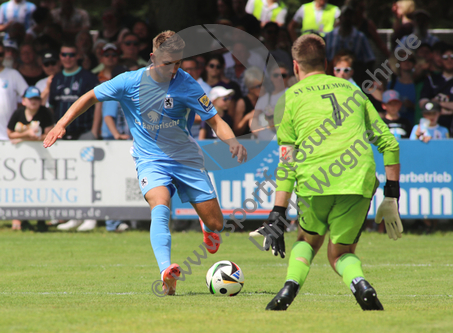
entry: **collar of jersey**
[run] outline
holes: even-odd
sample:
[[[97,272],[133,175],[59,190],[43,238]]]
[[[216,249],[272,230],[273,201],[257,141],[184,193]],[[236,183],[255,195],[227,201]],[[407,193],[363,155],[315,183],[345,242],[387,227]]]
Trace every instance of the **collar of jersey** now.
[[[66,73],[66,72],[63,68],[62,74],[63,72],[63,75],[68,77],[69,76],[73,76],[79,73],[82,69],[83,68],[79,66],[79,68],[75,71],[71,73]]]

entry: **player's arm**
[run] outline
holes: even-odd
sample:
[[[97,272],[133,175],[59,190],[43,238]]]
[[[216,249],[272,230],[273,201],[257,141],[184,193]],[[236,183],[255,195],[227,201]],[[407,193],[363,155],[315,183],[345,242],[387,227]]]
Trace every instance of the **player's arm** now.
[[[46,148],[51,146],[55,143],[57,139],[61,139],[65,135],[66,131],[66,127],[70,124],[79,116],[85,112],[98,101],[93,89],[81,96],[76,102],[75,101],[61,119],[57,123],[53,129],[49,132],[44,141],[43,146]]]
[[[296,153],[295,145],[297,137],[293,125],[291,109],[292,101],[290,95],[285,94],[278,102],[274,110],[274,122],[277,129],[277,139],[279,146],[279,156],[280,160],[277,171],[277,185],[274,206],[263,226],[254,231],[249,234],[251,236],[264,236],[263,246],[266,251],[272,247],[272,251],[275,256],[280,254],[281,258],[285,257],[286,248],[284,238],[284,231],[288,225],[286,218],[286,212],[290,198],[294,188],[295,178],[295,168],[294,157]]]
[[[247,152],[244,146],[238,142],[233,132],[228,124],[217,114],[211,118],[206,121],[211,127],[217,135],[217,137],[225,143],[228,144],[233,158],[237,156],[238,163],[247,162]]]
[[[402,236],[403,228],[398,210],[398,202],[400,194],[399,178],[400,176],[399,149],[399,145],[396,139],[390,132],[387,126],[382,120],[369,100],[366,100],[366,111],[365,120],[367,130],[372,130],[374,138],[370,141],[376,140],[373,144],[377,146],[379,152],[383,154],[387,180],[384,189],[384,199],[377,211],[375,219],[376,223],[381,223],[384,218],[388,237],[396,240]]]

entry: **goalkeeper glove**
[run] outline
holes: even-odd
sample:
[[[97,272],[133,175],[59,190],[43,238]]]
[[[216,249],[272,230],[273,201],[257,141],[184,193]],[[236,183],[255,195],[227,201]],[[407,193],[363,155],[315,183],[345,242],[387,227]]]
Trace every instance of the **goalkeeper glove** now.
[[[286,219],[286,207],[274,206],[273,210],[270,213],[267,221],[262,224],[264,225],[250,233],[249,236],[255,237],[258,236],[264,236],[263,247],[267,252],[271,246],[272,247],[272,251],[275,256],[279,256],[277,255],[280,254],[281,258],[285,258],[285,250],[284,231],[286,227],[285,224],[287,224]]]
[[[401,220],[399,215],[398,208],[398,203],[400,192],[399,181],[388,181],[384,187],[384,193],[385,197],[383,201],[380,205],[377,211],[375,219],[375,223],[381,223],[383,217],[384,219],[385,225],[389,238],[396,240],[402,237],[403,228]]]

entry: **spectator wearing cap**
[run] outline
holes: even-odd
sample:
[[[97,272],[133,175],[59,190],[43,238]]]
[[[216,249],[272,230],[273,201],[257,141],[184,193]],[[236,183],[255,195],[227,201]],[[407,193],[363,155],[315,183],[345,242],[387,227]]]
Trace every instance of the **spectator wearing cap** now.
[[[288,29],[292,42],[296,40],[298,35],[295,31],[301,28],[301,34],[310,33],[316,33],[322,36],[331,31],[332,31],[337,20],[340,16],[340,9],[336,6],[329,4],[327,0],[314,0],[314,1],[304,4],[299,8],[293,18],[288,25]]]
[[[227,89],[221,86],[217,86],[212,88],[209,94],[209,98],[213,104],[219,115],[232,129],[233,125],[233,121],[232,117],[228,113],[229,103],[230,103],[234,94],[234,89]],[[215,133],[211,128],[207,122],[202,121],[199,136],[199,140],[210,139],[214,139],[217,137]]]
[[[404,118],[408,119],[413,125],[415,121],[415,106],[417,102],[416,86],[414,80],[414,71],[416,60],[413,56],[409,56],[404,60],[398,60],[397,73],[392,75],[390,81],[388,82],[387,89],[393,90],[397,91],[402,102],[402,106],[400,111],[400,115]]]
[[[262,28],[269,22],[275,22],[280,26],[284,25],[287,13],[287,8],[283,1],[279,0],[248,0],[247,4],[245,9],[247,13],[254,15],[261,23]]]
[[[23,106],[17,109],[10,118],[7,129],[7,134],[12,143],[17,143],[23,141],[42,141],[54,125],[53,116],[49,109],[41,105],[41,92],[36,86],[29,86],[26,90],[23,96],[22,101]],[[48,228],[44,220],[37,220],[37,231],[42,232],[47,231]],[[20,230],[23,223],[29,223],[28,221],[12,220],[12,230]]]
[[[52,50],[48,50],[43,52],[41,59],[42,68],[47,77],[40,80],[36,83],[36,87],[41,91],[42,104],[49,108],[48,98],[49,96],[50,86],[54,76],[61,71],[61,63],[59,59],[58,52]]]
[[[17,69],[19,66],[19,56],[18,45],[16,41],[8,38],[5,38],[3,41],[4,52],[3,65],[4,67]]]
[[[425,80],[420,95],[420,106],[423,110],[423,105],[429,101],[435,101],[439,103],[441,107],[441,113],[438,121],[441,126],[448,128],[450,128],[453,120],[453,45],[448,44],[444,48],[442,55],[442,73],[429,75]]]
[[[349,6],[343,6],[341,12],[339,26],[335,28],[330,32],[325,35],[326,51],[326,57],[328,61],[332,61],[333,57],[341,50],[348,50],[355,56],[355,81],[361,86],[367,68],[371,68],[375,60],[375,57],[367,38],[364,34],[354,27],[354,20],[355,10]]]
[[[115,44],[108,43],[103,47],[102,51],[101,62],[104,66],[97,76],[100,83],[104,82],[112,78],[112,71],[118,64],[119,58],[118,49]]]
[[[0,5],[0,32],[7,30],[13,23],[17,22],[23,24],[26,30],[31,27],[32,23],[32,13],[36,10],[36,5],[30,2],[22,0],[10,0]]]
[[[400,99],[400,95],[398,91],[392,90],[387,90],[383,95],[383,100],[382,107],[385,111],[385,115],[383,120],[389,128],[391,133],[398,139],[403,138],[409,138],[412,128],[412,124],[408,119],[401,117],[399,112],[403,104]]]
[[[20,105],[20,100],[28,86],[24,79],[17,70],[4,67],[2,63],[5,54],[5,50],[1,42],[0,45],[0,141],[10,140],[7,134],[7,127],[9,120],[14,112]]]
[[[449,130],[446,128],[438,124],[438,120],[440,116],[441,112],[441,105],[434,101],[430,101],[425,103],[422,110],[423,114],[423,118],[419,120],[421,124],[415,125],[410,136],[410,139],[414,140],[418,139],[426,143],[433,139],[435,140],[442,139],[449,139]]]
[[[37,56],[32,44],[26,43],[20,46],[19,54],[21,62],[18,68],[18,70],[29,86],[33,86],[40,80],[46,77],[46,75],[41,67],[38,63]]]
[[[147,61],[146,61],[139,56],[139,47],[140,41],[138,36],[132,33],[126,33],[124,36],[120,46],[122,53],[121,59],[131,59],[137,62],[139,66],[145,66],[147,65]]]
[[[74,4],[75,0],[60,0],[60,7],[52,10],[51,13],[52,13],[53,21],[61,26],[66,37],[69,38],[74,38],[81,30],[90,28],[90,22],[88,12],[82,9],[76,8]]]

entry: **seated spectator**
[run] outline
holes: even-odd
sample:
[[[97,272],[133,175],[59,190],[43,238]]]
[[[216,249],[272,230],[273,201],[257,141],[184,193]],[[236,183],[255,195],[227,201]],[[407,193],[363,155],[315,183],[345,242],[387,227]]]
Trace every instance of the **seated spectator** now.
[[[48,50],[43,53],[41,58],[42,68],[47,77],[42,79],[36,83],[36,87],[41,91],[41,95],[42,105],[49,107],[48,99],[49,95],[50,87],[52,80],[55,74],[59,73],[61,70],[61,61],[60,63],[58,52],[52,50]]]
[[[441,126],[448,128],[450,128],[453,120],[453,51],[453,45],[446,45],[442,54],[442,63],[443,71],[439,74],[432,74],[425,79],[422,90],[420,94],[420,106],[423,111],[423,105],[429,101],[437,101],[441,106],[441,113],[438,121]]]
[[[280,63],[270,71],[270,77],[272,84],[272,92],[266,92],[263,96],[259,97],[255,107],[255,112],[250,127],[255,137],[261,140],[267,140],[269,141],[275,139],[276,129],[274,125],[274,110],[277,103],[280,98],[285,92],[288,87],[289,75],[289,71],[285,64]]]
[[[75,37],[80,31],[85,29],[89,30],[90,26],[90,22],[88,12],[82,9],[76,8],[74,4],[75,0],[60,0],[60,7],[52,10],[53,21],[61,26],[66,37],[70,39]]]
[[[244,82],[248,92],[246,95],[239,99],[236,105],[236,111],[234,115],[234,125],[233,129],[236,136],[245,135],[249,135],[251,133],[249,124],[253,118],[254,114],[255,106],[259,97],[265,93],[265,89],[262,89],[262,85],[264,77],[263,71],[255,67],[251,67],[246,70],[244,76]]]
[[[284,63],[292,74],[292,58],[288,52],[278,47],[278,40],[280,31],[280,27],[276,23],[272,22],[268,22],[262,29],[262,36],[264,39],[263,43],[266,48],[273,57],[277,63]],[[261,54],[262,58],[267,58],[267,54]]]
[[[415,58],[411,56],[403,61],[398,61],[399,66],[397,66],[397,75],[393,74],[390,81],[388,82],[387,89],[395,90],[399,92],[400,99],[402,102],[402,107],[400,110],[400,114],[402,117],[407,119],[413,124],[415,120],[416,90],[414,81],[413,77],[413,73],[415,64]]]
[[[449,133],[448,129],[438,124],[438,120],[441,113],[441,106],[438,102],[429,101],[423,105],[423,117],[420,121],[420,125],[415,125],[411,132],[410,139],[414,140],[418,139],[424,141],[422,142],[428,143],[432,139],[445,139],[449,138]]]
[[[137,62],[139,66],[145,66],[149,63],[143,59],[139,56],[139,48],[140,42],[138,36],[132,33],[126,33],[124,36],[120,46],[121,48],[122,53],[121,60],[126,59],[131,59]]]
[[[293,18],[288,25],[288,31],[293,41],[297,40],[298,35],[295,31],[301,28],[301,34],[310,33],[315,33],[324,37],[326,33],[332,31],[336,22],[340,15],[340,9],[336,6],[327,3],[327,0],[316,0],[304,4],[298,9]]]
[[[17,42],[13,40],[8,39],[4,39],[3,41],[4,55],[3,61],[2,63],[4,67],[9,68],[17,69],[19,66],[19,50]]]
[[[366,69],[371,68],[375,59],[375,57],[370,45],[365,35],[353,26],[355,12],[353,8],[344,6],[341,13],[340,20],[340,25],[330,32],[326,34],[325,38],[326,46],[326,57],[328,61],[331,61],[335,55],[341,50],[348,50],[354,55],[355,61],[355,80],[360,87],[363,80],[368,79],[366,76]]]
[[[353,79],[352,77],[354,73],[353,66],[353,56],[347,52],[341,52],[335,56],[332,62],[332,69],[334,77],[342,78],[348,81],[354,85],[360,88]]]
[[[103,47],[102,52],[101,62],[104,66],[103,70],[97,75],[99,82],[101,83],[111,79],[113,77],[112,74],[113,69],[118,66],[119,58],[118,49],[115,44],[108,43]]]
[[[443,67],[442,56],[444,49],[449,46],[448,45],[447,43],[440,41],[441,42],[435,43],[432,47],[432,62],[430,70],[431,70],[432,74],[435,74],[440,73],[443,71]]]
[[[19,52],[21,63],[18,68],[18,70],[29,86],[33,86],[40,80],[46,77],[44,72],[41,67],[38,63],[36,54],[31,44],[22,44],[20,48],[20,52]]]
[[[253,36],[258,37],[260,32],[260,23],[257,18],[250,14],[246,12],[246,6],[247,0],[232,0],[232,5],[234,14],[231,18],[231,23],[232,21],[233,26],[243,26],[245,31]]]
[[[378,34],[376,26],[373,21],[367,18],[365,13],[366,7],[366,0],[346,0],[345,5],[350,6],[355,9],[354,26],[366,36],[368,40],[372,40],[377,47],[387,59],[391,55],[383,39]]]
[[[255,16],[260,22],[263,28],[268,22],[275,22],[280,26],[284,25],[287,13],[287,8],[283,1],[279,0],[248,0],[246,7],[246,12]]]
[[[32,86],[27,88],[22,99],[23,106],[15,111],[8,122],[7,134],[11,141],[11,142],[16,143],[23,141],[42,141],[54,125],[53,116],[50,110],[41,105],[41,101],[40,92],[38,88]],[[37,228],[40,233],[49,230],[44,220],[37,220]],[[20,230],[22,223],[20,220],[12,220],[12,230]]]
[[[383,120],[389,127],[390,131],[397,139],[402,138],[409,138],[412,129],[412,125],[409,120],[400,116],[399,112],[403,104],[400,99],[400,95],[397,91],[393,90],[387,90],[383,95],[383,102],[382,106],[385,111],[385,115]]]
[[[31,42],[38,37],[43,35],[46,27],[48,24],[52,23],[52,17],[49,9],[45,7],[37,7],[35,11],[32,14],[32,18],[35,24],[26,30],[26,35],[25,39],[27,42]]]
[[[131,31],[139,37],[140,44],[139,45],[139,57],[145,60],[149,60],[150,56],[150,54],[152,51],[152,46],[151,42],[152,38],[150,36],[150,30],[148,24],[144,21],[140,20],[136,22],[135,22]]]
[[[96,56],[93,52],[93,39],[91,33],[87,30],[82,30],[76,35],[75,43],[78,49],[78,56],[77,54],[78,64],[83,68],[87,70],[91,70],[98,65],[98,61]]]
[[[7,133],[7,126],[11,116],[20,104],[18,104],[19,99],[24,93],[28,86],[25,81],[17,70],[9,68],[3,67],[4,47],[0,41],[0,141],[5,141],[9,139]]]
[[[23,25],[25,30],[29,29],[32,25],[32,13],[36,10],[36,5],[30,2],[25,1],[21,0],[11,0],[6,2],[5,2],[0,5],[0,32],[5,31],[14,23],[19,23]],[[6,36],[5,38],[7,39],[10,37]]]
[[[102,24],[103,28],[99,31],[98,38],[106,40],[109,43],[118,43],[118,45],[123,38],[124,34],[128,32],[129,30],[121,25],[120,21],[119,21],[115,11],[113,8],[108,8],[104,10],[102,18]]]
[[[231,89],[226,89],[221,86],[217,86],[212,88],[209,94],[209,98],[217,111],[219,116],[231,127],[233,127],[233,121],[232,117],[228,115],[228,111],[229,105],[235,92]],[[215,133],[211,128],[207,122],[202,121],[199,136],[199,140],[209,139],[213,139],[217,137]]]

